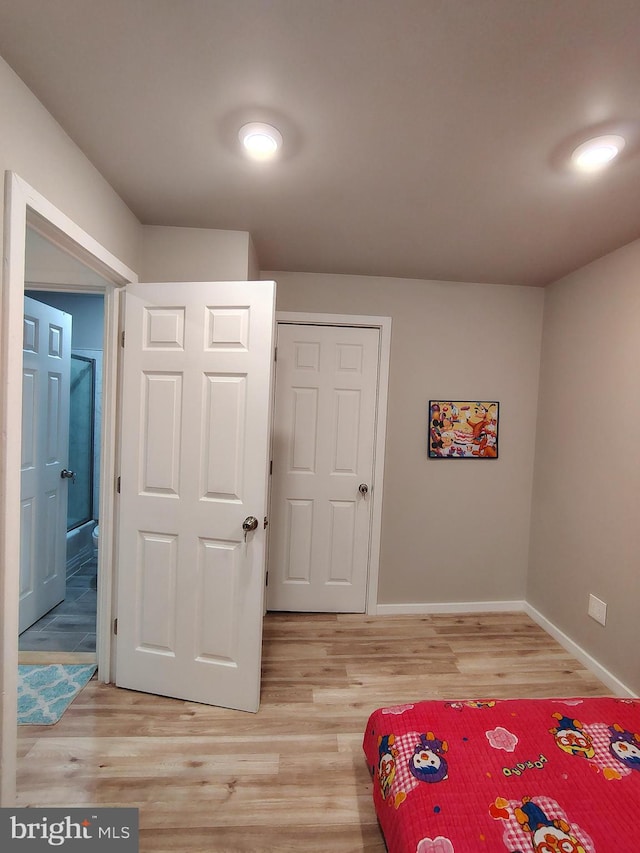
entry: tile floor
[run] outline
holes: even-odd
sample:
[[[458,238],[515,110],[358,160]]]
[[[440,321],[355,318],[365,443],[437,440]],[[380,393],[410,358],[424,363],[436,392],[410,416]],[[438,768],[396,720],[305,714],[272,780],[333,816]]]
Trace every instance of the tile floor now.
[[[19,651],[95,652],[96,648],[97,565],[96,559],[91,557],[72,573],[67,576],[67,587],[65,599],[19,636]]]

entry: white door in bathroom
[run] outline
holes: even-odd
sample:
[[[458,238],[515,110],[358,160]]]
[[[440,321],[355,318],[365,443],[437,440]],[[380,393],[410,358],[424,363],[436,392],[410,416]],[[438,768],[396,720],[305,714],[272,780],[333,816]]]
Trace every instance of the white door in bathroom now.
[[[64,598],[66,585],[66,547],[68,479],[65,475],[68,453],[71,336],[72,316],[26,296],[24,302],[23,348],[21,493],[21,534],[19,612],[19,632],[24,631]]]
[[[116,685],[213,705],[256,711],[259,705],[262,631],[265,585],[266,515],[274,343],[274,282],[145,283],[126,286],[119,522]]]

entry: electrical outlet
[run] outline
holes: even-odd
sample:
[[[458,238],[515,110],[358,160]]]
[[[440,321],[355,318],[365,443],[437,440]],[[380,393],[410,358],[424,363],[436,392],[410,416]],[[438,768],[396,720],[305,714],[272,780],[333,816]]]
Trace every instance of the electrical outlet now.
[[[606,618],[607,604],[595,596],[591,594],[589,595],[588,615],[604,626],[606,623]]]

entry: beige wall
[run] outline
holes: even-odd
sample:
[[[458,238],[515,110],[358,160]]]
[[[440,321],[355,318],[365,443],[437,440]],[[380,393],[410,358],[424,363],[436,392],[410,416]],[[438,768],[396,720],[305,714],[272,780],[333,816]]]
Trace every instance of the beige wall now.
[[[4,61],[0,58],[0,103],[2,107],[0,142],[0,169],[14,171],[29,184],[124,263],[135,270],[137,266],[139,231],[138,221],[115,192]],[[0,205],[0,225],[4,216]]]
[[[140,224],[119,197],[2,59],[0,59],[0,102],[2,106],[0,138],[0,173],[4,182],[4,171],[13,171],[129,267],[136,269]],[[3,805],[9,805],[13,797],[15,766],[15,694],[12,688],[16,679],[15,642],[17,623],[13,620],[5,621],[3,611],[0,620],[0,683],[2,687],[0,698],[0,712],[3,722],[0,734],[0,796]],[[3,348],[0,352],[0,376],[5,376],[0,398],[0,406],[7,405],[9,387],[6,381],[5,362],[7,351]],[[5,597],[7,587],[14,593],[14,582],[7,583],[6,565],[0,565],[0,589]],[[3,235],[4,209],[0,203],[0,235]],[[5,704],[7,700],[12,704],[8,711]],[[6,531],[0,531],[0,535],[6,537]],[[9,345],[7,336],[3,346]]]
[[[248,280],[260,280],[260,267],[259,260],[252,237],[249,235],[249,261]]]
[[[524,599],[526,580],[542,315],[544,291],[534,288],[346,276],[270,272],[262,272],[262,278],[277,280],[277,310],[392,316],[392,337],[379,592],[379,603],[433,603]],[[456,461],[428,460],[426,452],[427,400],[441,397],[457,399],[497,399],[501,405],[500,456],[497,461],[461,460]]]
[[[526,599],[538,610],[636,693],[640,693],[640,672],[638,603],[640,599],[640,471],[636,427],[640,420],[640,241],[635,242],[546,287],[530,566]],[[590,592],[608,604],[606,628],[586,615]]]
[[[194,228],[155,226],[143,226],[141,230],[141,241],[139,273],[140,281],[208,281],[247,280],[255,276],[253,246],[249,232]]]

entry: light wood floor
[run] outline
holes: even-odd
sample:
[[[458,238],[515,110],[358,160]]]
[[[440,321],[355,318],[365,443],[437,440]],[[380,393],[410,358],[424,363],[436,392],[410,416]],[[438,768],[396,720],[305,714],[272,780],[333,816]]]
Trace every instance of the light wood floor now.
[[[427,698],[481,698],[608,695],[607,689],[524,614],[488,614],[465,616],[385,617],[269,614],[265,621],[261,710],[255,715],[152,696],[90,682],[55,727],[19,727],[18,805],[33,806],[134,806],[140,808],[141,853],[236,853],[385,851],[372,805],[371,784],[360,747],[369,713],[379,706]]]

